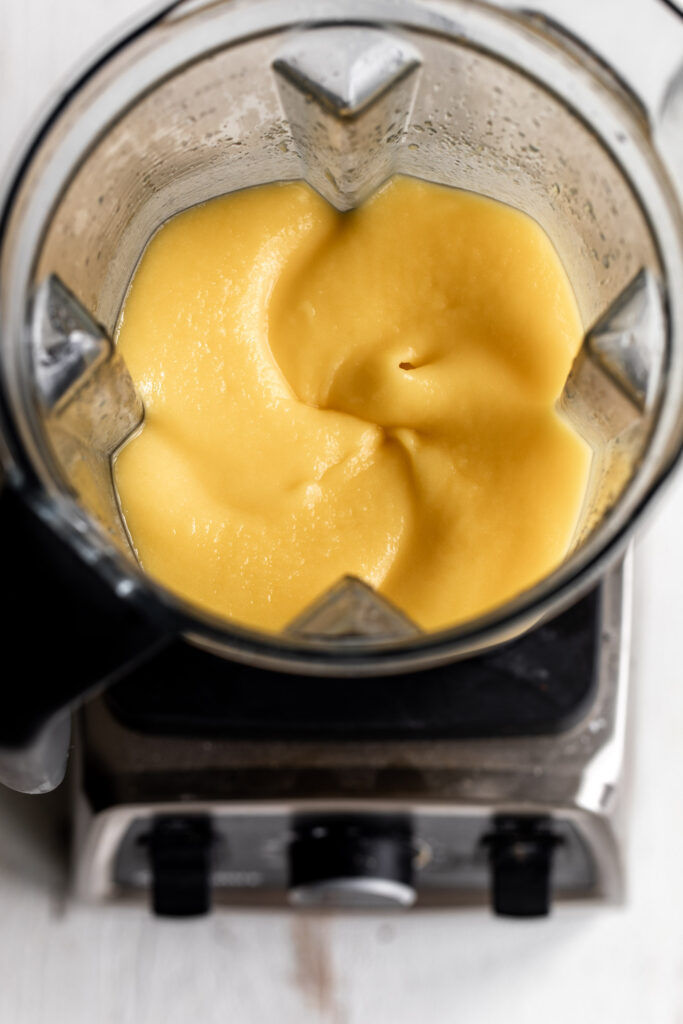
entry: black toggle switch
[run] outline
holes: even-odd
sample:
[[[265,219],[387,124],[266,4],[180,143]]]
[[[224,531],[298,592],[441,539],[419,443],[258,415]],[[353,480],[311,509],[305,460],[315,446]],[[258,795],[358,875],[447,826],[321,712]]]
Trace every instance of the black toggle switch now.
[[[151,834],[147,837],[152,871],[152,897],[154,914],[161,916],[186,917],[206,914],[210,910],[211,896],[211,851],[213,836],[210,817],[206,815],[163,815],[155,819]]]
[[[550,910],[551,894],[551,878],[554,850],[561,840],[551,829],[551,820],[544,816],[501,816],[495,819],[493,832],[486,836],[483,841],[488,848],[492,877],[492,909],[498,916],[523,917],[547,916]]]

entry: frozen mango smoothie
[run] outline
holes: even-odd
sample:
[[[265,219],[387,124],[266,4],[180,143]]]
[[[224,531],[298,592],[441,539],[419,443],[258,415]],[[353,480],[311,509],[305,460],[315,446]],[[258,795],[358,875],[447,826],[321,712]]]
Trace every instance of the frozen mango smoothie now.
[[[149,574],[192,603],[249,626],[280,630],[341,577],[352,574],[371,584],[425,629],[443,628],[486,612],[541,579],[563,559],[571,542],[586,487],[590,458],[588,446],[556,412],[556,404],[583,336],[572,288],[550,240],[535,221],[512,208],[477,195],[396,177],[357,210],[341,214],[303,183],[262,186],[214,200],[176,216],[156,233],[138,265],[120,320],[117,342],[146,405],[144,425],[117,455],[114,471],[121,507],[140,563]]]

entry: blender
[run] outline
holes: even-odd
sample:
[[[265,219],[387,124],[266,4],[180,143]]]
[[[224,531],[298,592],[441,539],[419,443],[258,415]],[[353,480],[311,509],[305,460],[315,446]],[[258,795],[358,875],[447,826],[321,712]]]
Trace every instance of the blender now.
[[[631,574],[627,547],[635,527],[671,472],[683,445],[683,135],[683,20],[662,4],[654,20],[666,40],[656,82],[639,61],[640,40],[598,38],[588,17],[549,0],[530,9],[462,0],[282,3],[278,0],[188,0],[163,5],[111,46],[64,92],[20,159],[9,182],[0,225],[0,401],[4,523],[13,545],[6,561],[12,597],[10,625],[26,679],[0,729],[0,772],[5,783],[31,793],[57,786],[66,766],[72,710],[77,706],[74,787],[77,890],[88,899],[151,899],[158,914],[199,914],[214,900],[250,905],[445,906],[491,901],[501,915],[544,915],[553,897],[617,899],[623,888],[621,845]],[[111,459],[145,414],[112,337],[128,284],[147,241],[165,220],[192,205],[245,186],[303,178],[339,210],[353,209],[395,172],[471,190],[508,203],[535,217],[553,241],[573,285],[587,334],[562,395],[561,411],[592,446],[592,472],[576,535],[564,563],[535,586],[479,619],[436,633],[423,633],[357,579],[342,579],[278,635],[241,627],[190,606],[143,574],[128,543],[112,482]]]

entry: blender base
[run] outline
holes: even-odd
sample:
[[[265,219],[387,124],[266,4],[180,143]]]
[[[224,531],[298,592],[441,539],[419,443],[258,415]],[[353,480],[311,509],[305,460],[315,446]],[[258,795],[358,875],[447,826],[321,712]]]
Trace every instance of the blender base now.
[[[151,735],[201,736],[227,739],[340,741],[463,738],[549,734],[565,731],[581,719],[594,698],[598,679],[597,660],[601,611],[599,590],[594,591],[567,611],[493,652],[426,671],[376,677],[325,677],[284,675],[223,660],[179,641],[134,670],[107,691],[105,702],[117,721],[135,731]]]
[[[490,904],[500,915],[533,916],[547,913],[553,899],[619,900],[622,894],[621,819],[630,623],[631,574],[630,557],[604,577],[597,590],[563,615],[488,655],[415,676],[372,679],[306,679],[255,672],[191,650],[171,663],[163,658],[87,704],[78,715],[76,793],[76,892],[88,900],[149,900],[158,914],[204,913],[211,901],[241,906],[450,907]]]

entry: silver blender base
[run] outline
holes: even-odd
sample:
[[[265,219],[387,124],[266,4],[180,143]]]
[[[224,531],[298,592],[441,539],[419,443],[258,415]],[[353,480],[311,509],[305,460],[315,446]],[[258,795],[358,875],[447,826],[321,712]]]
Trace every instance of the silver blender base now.
[[[492,899],[499,912],[523,915],[545,912],[550,898],[620,901],[624,890],[621,830],[632,581],[630,555],[603,579],[597,681],[593,702],[577,725],[556,735],[491,739],[328,743],[185,738],[137,733],[116,721],[100,697],[81,710],[77,741],[75,878],[77,895],[88,901],[149,900],[152,889],[156,911],[183,914],[206,910],[210,902],[246,906],[385,906],[452,907],[488,904]],[[329,844],[317,846],[300,871],[291,855],[303,827],[309,842],[328,838],[335,822],[346,822],[343,843],[357,843],[345,862]],[[294,773],[303,779],[310,768],[316,772],[317,786],[281,796],[282,789],[267,782]],[[91,799],[89,774],[91,764],[107,764],[110,794]],[[190,769],[191,792],[163,792],[164,772]],[[546,880],[533,879],[529,906],[517,899],[525,885],[525,862],[539,858]],[[240,799],[238,785],[230,784],[230,800],[221,799],[219,778],[235,778],[246,772],[251,782]],[[158,885],[188,886],[188,905],[171,896],[169,910]],[[158,826],[177,837],[157,855]],[[410,864],[400,866],[400,844],[409,841]],[[118,802],[117,778],[135,801]],[[368,862],[357,871],[359,856]],[[202,829],[211,842],[201,842]]]

